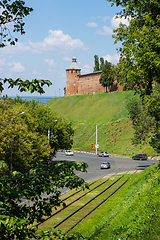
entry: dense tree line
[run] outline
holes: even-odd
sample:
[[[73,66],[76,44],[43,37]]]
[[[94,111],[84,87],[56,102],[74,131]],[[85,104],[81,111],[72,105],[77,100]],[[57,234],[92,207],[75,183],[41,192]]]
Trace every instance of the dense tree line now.
[[[29,171],[29,169],[34,167],[38,164],[43,162],[47,162],[48,158],[53,155],[59,149],[71,149],[73,142],[73,136],[74,132],[72,128],[72,123],[65,120],[59,117],[49,108],[33,100],[31,101],[23,101],[19,98],[11,99],[3,98],[0,102],[0,117],[1,123],[0,128],[1,132],[0,137],[0,160],[4,161],[8,166],[8,170],[10,165],[10,159],[11,151],[12,149],[13,166],[13,170],[19,171],[23,173]],[[48,133],[50,133],[50,137],[48,140]]]

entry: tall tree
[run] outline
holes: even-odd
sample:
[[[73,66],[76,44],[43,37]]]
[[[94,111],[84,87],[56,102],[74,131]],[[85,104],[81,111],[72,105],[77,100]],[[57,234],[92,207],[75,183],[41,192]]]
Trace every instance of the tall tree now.
[[[111,73],[112,64],[106,60],[105,59],[105,63],[102,68],[102,72],[101,76],[99,80],[100,84],[104,87],[106,87],[106,93],[107,91],[107,87],[112,86],[113,82],[114,82],[114,78],[113,78]]]
[[[100,59],[100,68],[101,72],[104,65],[105,64],[104,59],[102,56]]]
[[[139,1],[135,0],[107,0],[118,6],[122,6],[123,10],[119,14],[120,17],[124,17],[129,20],[129,26],[121,23],[119,26],[114,32],[115,43],[121,41],[123,46],[119,48],[120,56],[120,60],[117,66],[118,70],[117,78],[121,84],[124,84],[124,87],[130,85],[142,94],[150,94],[155,82],[160,83],[160,30],[160,19],[159,15],[160,11],[160,4],[159,0],[143,0]]]
[[[129,107],[130,114],[135,130],[135,137],[134,141],[139,143],[143,140],[150,138],[150,145],[156,149],[160,148],[159,140],[160,132],[160,118],[159,120],[160,112],[160,38],[160,0],[143,0],[139,1],[135,0],[106,0],[114,3],[111,5],[121,6],[123,10],[117,15],[128,19],[130,25],[120,24],[119,27],[114,32],[115,43],[121,41],[123,45],[119,48],[120,56],[120,60],[115,69],[115,76],[121,85],[122,83],[126,89],[130,87],[134,89],[135,91],[140,93],[140,98],[139,105],[133,101]]]
[[[130,117],[132,121],[134,130],[134,134],[133,143],[136,145],[140,143],[146,142],[150,144],[153,148],[159,152],[160,152],[160,126],[159,128],[160,122],[160,92],[158,89],[160,90],[160,85],[158,88],[158,86],[155,88],[153,88],[153,92],[149,96],[145,96],[143,99],[136,95],[131,101],[128,105],[128,109]]]
[[[1,121],[0,128],[0,160],[5,162],[9,169],[12,164],[12,169],[24,173],[30,170],[29,169],[34,167],[38,164],[47,161],[49,154],[47,134],[46,135],[38,133],[36,130],[36,123],[35,118],[30,115],[28,111],[24,106],[20,105],[16,105],[12,106],[6,101],[5,103],[0,102],[0,123]]]
[[[95,55],[94,58],[94,62],[95,66],[94,67],[94,71],[92,72],[96,72],[100,70],[99,67],[99,59],[98,55]]]

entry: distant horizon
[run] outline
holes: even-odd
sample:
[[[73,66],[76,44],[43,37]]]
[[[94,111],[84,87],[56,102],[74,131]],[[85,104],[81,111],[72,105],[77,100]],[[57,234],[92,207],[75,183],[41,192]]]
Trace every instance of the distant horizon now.
[[[54,98],[59,96],[18,96],[20,95],[13,96],[9,95],[11,96],[7,95],[8,97],[12,98],[16,98],[17,96],[21,98]]]
[[[25,100],[29,101],[34,100],[38,102],[46,104],[48,102],[52,99],[55,98],[57,98],[57,96],[17,96],[19,95],[15,96],[8,96],[7,94],[8,99],[9,98],[15,99],[13,98],[19,97],[23,100]]]

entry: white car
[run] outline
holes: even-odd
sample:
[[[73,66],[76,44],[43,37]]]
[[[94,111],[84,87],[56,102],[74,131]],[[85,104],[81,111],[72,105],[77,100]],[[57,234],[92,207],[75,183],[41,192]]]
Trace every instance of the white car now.
[[[101,157],[109,157],[109,156],[108,152],[104,151],[102,151],[98,153],[98,156]]]
[[[74,155],[73,151],[69,150],[66,150],[65,153],[66,156],[73,156]]]

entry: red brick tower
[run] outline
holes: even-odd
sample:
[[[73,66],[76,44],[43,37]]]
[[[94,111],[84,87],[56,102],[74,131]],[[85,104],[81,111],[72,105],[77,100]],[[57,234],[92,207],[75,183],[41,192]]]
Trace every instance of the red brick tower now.
[[[76,76],[80,74],[81,69],[79,68],[77,63],[76,60],[75,55],[72,59],[72,61],[71,65],[69,69],[66,69],[66,92],[65,96],[69,96],[74,95],[78,93],[79,77],[80,76]]]

